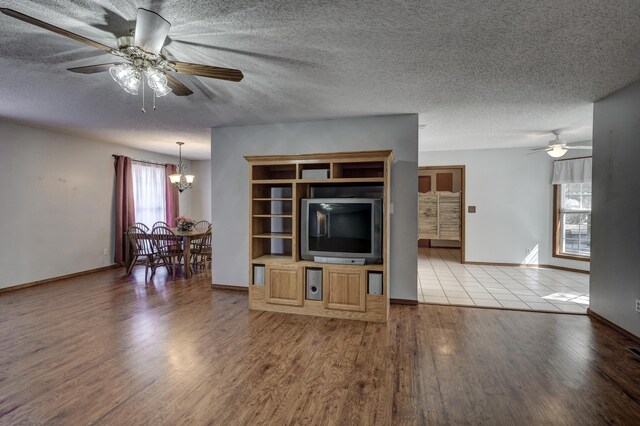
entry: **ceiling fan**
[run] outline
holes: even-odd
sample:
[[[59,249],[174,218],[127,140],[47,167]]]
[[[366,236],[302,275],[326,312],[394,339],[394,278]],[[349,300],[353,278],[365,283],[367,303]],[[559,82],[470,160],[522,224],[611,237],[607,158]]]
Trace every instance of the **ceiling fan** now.
[[[91,74],[109,71],[113,79],[127,92],[137,96],[140,85],[144,93],[144,78],[154,93],[154,110],[155,108],[155,97],[163,96],[171,92],[178,96],[187,96],[193,93],[190,89],[173,76],[172,72],[238,82],[244,77],[240,70],[169,60],[163,47],[171,25],[168,21],[155,12],[141,8],[137,10],[136,26],[131,34],[117,38],[117,49],[103,44],[37,19],[8,8],[0,8],[1,13],[86,44],[123,59],[128,62],[117,62],[70,68],[68,70],[76,73]],[[143,112],[145,112],[143,95]]]
[[[528,155],[544,150],[550,156],[554,158],[559,158],[566,154],[567,150],[574,149],[583,149],[590,150],[593,148],[590,146],[580,146],[572,145],[568,146],[565,140],[559,137],[560,133],[557,129],[551,132],[551,133],[555,135],[555,139],[548,141],[548,147],[535,148],[531,149],[532,153]]]

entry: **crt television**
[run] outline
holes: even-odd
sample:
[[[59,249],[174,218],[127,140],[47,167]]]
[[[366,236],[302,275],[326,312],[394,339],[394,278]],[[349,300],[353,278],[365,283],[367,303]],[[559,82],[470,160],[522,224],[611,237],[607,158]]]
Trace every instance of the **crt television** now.
[[[367,263],[382,263],[382,242],[383,228],[382,200],[370,198],[313,198],[301,200],[301,258],[307,260],[314,260],[314,257],[344,258],[351,259],[363,259]]]

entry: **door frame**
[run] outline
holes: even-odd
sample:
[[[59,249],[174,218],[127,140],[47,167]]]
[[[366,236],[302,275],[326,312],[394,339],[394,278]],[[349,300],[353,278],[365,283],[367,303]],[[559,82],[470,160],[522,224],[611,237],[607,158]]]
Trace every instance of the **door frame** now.
[[[444,166],[418,166],[418,177],[421,170],[460,169],[461,173],[461,215],[461,265],[466,263],[465,253],[466,231],[466,169],[465,165],[448,165]]]

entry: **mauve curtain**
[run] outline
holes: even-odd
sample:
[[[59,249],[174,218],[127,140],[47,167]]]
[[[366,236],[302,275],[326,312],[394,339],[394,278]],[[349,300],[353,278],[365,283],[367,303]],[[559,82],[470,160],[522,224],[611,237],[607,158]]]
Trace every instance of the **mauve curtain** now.
[[[165,194],[166,208],[166,221],[170,227],[176,226],[175,219],[178,215],[179,209],[179,192],[177,188],[169,182],[169,175],[174,174],[177,172],[176,166],[172,164],[165,164],[165,171],[166,179],[165,184],[166,190]]]
[[[129,242],[124,234],[128,227],[135,223],[135,216],[131,158],[119,155],[115,160],[116,178],[116,201],[115,224],[115,251],[114,262],[122,266],[125,262],[126,246]]]

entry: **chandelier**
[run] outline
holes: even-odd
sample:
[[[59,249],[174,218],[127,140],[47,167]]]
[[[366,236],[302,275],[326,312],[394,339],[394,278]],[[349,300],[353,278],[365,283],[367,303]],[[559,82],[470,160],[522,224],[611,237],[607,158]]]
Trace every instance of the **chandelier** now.
[[[169,179],[171,184],[175,186],[181,194],[185,189],[191,188],[195,177],[194,175],[186,174],[182,173],[186,170],[187,166],[182,163],[181,154],[182,145],[184,145],[184,142],[176,142],[177,145],[179,145],[179,163],[177,167],[177,173],[169,175]]]

